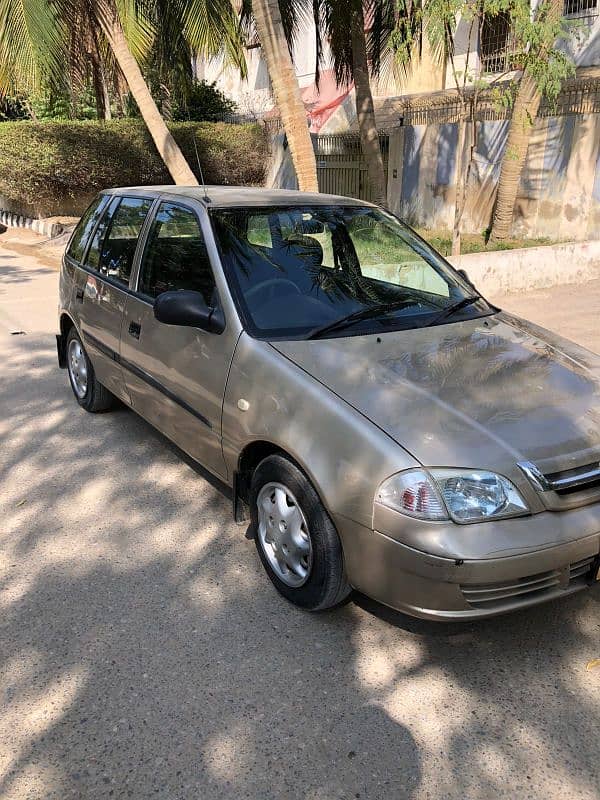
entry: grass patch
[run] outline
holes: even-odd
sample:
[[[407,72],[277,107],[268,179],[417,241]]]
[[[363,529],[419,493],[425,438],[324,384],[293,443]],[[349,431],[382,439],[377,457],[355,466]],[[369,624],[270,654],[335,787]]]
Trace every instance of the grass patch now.
[[[492,243],[486,244],[484,234],[473,234],[463,233],[461,237],[461,253],[464,254],[544,246],[559,243],[547,237],[537,238],[511,238],[499,243]],[[452,239],[452,232],[444,230],[433,230],[418,228],[417,232],[438,251],[445,256],[451,255]]]

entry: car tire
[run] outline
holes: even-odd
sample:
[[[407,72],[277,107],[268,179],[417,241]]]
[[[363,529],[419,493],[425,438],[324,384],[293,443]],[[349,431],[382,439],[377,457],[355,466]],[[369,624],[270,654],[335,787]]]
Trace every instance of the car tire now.
[[[72,391],[79,405],[90,413],[98,413],[106,411],[113,407],[116,399],[112,393],[97,380],[91,361],[75,328],[73,326],[67,335],[66,346],[66,354],[67,370]]]
[[[250,489],[250,502],[251,524],[259,557],[273,584],[284,597],[301,608],[318,611],[332,608],[344,601],[352,591],[345,574],[342,546],[338,534],[317,493],[308,479],[294,463],[283,455],[271,455],[260,462],[253,473]]]

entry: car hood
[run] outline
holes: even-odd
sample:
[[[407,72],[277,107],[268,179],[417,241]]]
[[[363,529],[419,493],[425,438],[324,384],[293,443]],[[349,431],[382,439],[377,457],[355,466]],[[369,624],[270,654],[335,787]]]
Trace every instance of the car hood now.
[[[273,347],[349,403],[425,465],[485,468],[507,473],[514,472],[517,461],[532,461],[546,473],[579,466],[600,457],[600,357],[543,329],[503,312],[493,316],[420,329],[316,340],[273,342]]]

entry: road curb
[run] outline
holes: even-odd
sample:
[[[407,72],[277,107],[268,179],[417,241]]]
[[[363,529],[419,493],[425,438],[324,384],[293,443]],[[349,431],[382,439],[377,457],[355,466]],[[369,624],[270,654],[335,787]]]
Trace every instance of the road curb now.
[[[47,221],[42,219],[36,219],[0,209],[0,224],[4,225],[9,228],[23,228],[32,230],[49,238],[55,238],[61,235],[64,231],[64,227],[61,223]]]
[[[600,241],[593,240],[582,242],[574,242],[535,247],[467,254],[447,259],[457,268],[466,270],[471,280],[481,291],[490,295],[521,292],[547,288],[558,285],[571,284],[581,284],[600,278]]]

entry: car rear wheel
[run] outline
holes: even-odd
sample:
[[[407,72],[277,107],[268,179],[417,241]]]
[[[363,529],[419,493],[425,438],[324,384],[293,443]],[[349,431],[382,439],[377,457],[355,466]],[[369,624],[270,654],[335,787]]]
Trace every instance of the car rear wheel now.
[[[89,412],[94,413],[102,412],[111,408],[115,402],[115,396],[97,380],[93,367],[76,330],[73,326],[69,332],[66,344],[66,353],[67,369],[72,390],[79,405]]]
[[[259,556],[270,579],[284,597],[300,607],[316,611],[335,607],[348,596],[351,590],[345,575],[341,544],[336,530],[312,485],[296,465],[282,455],[272,455],[260,462],[253,475],[250,493],[252,527]]]

